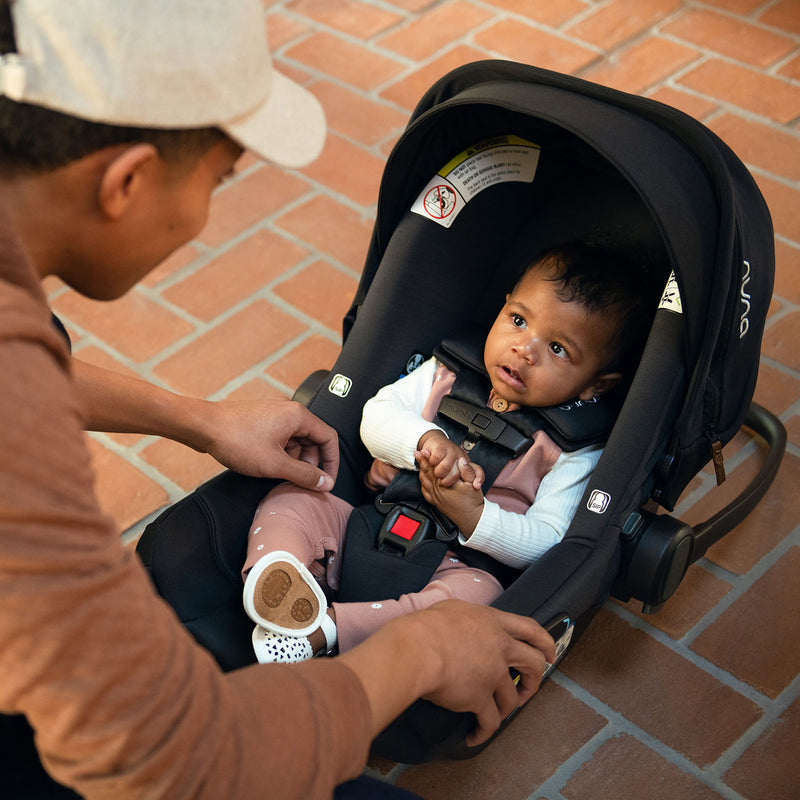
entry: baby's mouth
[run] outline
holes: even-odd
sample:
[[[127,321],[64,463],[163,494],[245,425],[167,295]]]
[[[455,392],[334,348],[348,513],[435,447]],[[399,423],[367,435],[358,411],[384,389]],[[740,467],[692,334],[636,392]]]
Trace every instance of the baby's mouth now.
[[[513,387],[519,389],[525,388],[525,383],[521,375],[517,371],[506,365],[502,365],[500,369],[501,373],[504,377],[507,383]]]

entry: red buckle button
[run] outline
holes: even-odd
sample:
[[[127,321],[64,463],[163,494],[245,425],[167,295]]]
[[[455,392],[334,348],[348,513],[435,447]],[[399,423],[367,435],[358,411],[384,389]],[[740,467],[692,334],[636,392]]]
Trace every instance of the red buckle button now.
[[[401,514],[391,527],[390,532],[406,540],[410,541],[418,529],[421,523],[417,521]]]

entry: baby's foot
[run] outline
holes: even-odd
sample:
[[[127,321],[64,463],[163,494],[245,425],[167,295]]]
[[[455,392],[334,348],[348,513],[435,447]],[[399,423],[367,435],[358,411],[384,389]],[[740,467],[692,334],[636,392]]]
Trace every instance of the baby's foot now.
[[[317,630],[322,623],[327,607],[327,600],[319,585],[306,567],[293,555],[284,551],[276,551],[261,558],[250,571],[245,582],[243,597],[244,607],[249,617],[261,627],[278,634],[291,637],[307,636]]]
[[[252,640],[255,653],[259,663],[291,663],[307,660],[315,656],[326,655],[332,652],[336,646],[337,638],[336,627],[331,609],[328,614],[324,616],[321,626],[307,637],[288,636],[271,631],[257,625],[253,631]]]

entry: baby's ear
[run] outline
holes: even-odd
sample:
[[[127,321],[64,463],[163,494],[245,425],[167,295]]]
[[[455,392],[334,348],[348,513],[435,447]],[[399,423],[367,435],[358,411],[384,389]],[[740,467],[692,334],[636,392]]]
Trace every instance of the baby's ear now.
[[[622,373],[618,372],[612,372],[600,375],[595,378],[590,385],[585,388],[578,396],[580,400],[587,401],[600,396],[618,384],[619,384],[623,377]]]

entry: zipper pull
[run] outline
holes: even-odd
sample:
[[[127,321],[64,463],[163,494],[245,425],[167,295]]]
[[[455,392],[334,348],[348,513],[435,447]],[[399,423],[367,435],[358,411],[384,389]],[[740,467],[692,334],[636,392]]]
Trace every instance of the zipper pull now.
[[[709,430],[707,434],[710,440],[711,455],[714,466],[717,486],[719,486],[726,481],[726,473],[724,464],[724,460],[721,443],[714,432]]]

